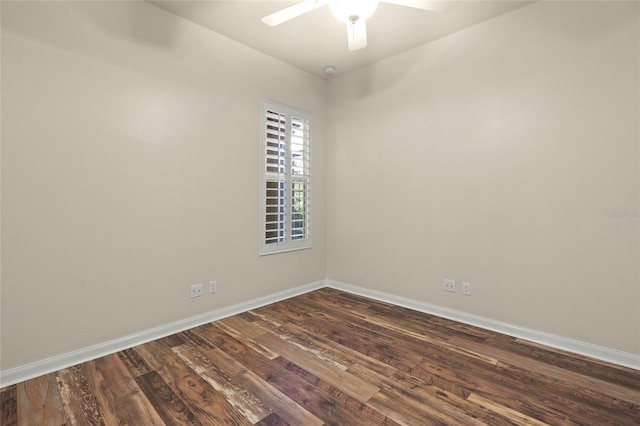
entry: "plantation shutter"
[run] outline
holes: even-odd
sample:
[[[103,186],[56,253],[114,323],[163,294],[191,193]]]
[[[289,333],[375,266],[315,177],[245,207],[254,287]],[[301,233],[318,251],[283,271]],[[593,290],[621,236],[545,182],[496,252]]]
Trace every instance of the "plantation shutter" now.
[[[265,213],[265,244],[276,244],[284,241],[286,205],[285,194],[286,176],[285,171],[286,163],[286,116],[273,111],[266,111],[266,136],[265,171],[266,175],[265,184],[266,198]]]
[[[267,254],[311,247],[311,202],[310,117],[308,113],[264,100],[262,112],[262,140],[263,152],[262,159],[263,175],[261,213],[261,254]]]

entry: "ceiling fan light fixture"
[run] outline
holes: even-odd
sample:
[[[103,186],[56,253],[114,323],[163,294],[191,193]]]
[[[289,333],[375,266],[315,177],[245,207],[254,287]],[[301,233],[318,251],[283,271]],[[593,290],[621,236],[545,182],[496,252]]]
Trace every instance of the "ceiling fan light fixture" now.
[[[379,0],[329,0],[329,7],[332,13],[340,22],[347,23],[352,23],[358,20],[365,20],[372,16],[379,4]]]

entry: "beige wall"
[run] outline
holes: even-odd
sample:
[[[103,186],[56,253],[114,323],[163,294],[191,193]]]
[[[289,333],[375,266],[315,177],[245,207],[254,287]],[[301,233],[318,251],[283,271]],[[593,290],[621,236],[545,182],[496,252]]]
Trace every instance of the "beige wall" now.
[[[324,279],[324,104],[325,82],[143,2],[24,2],[17,4],[2,1],[2,244],[1,367],[2,371],[103,342],[219,308]],[[259,122],[262,97],[311,111],[314,125],[314,249],[259,258]],[[193,300],[188,297],[189,285],[218,279],[218,294]]]
[[[1,371],[317,280],[324,277],[633,353],[640,354],[639,217],[606,217],[605,210],[638,210],[640,171],[638,4],[542,2],[358,71],[324,82],[143,2],[19,3],[2,2],[2,204]],[[259,110],[261,97],[306,109],[314,115],[314,250],[258,257]],[[191,300],[187,294],[190,283],[219,281],[218,295]],[[442,292],[442,278],[472,282],[472,297]]]
[[[330,81],[327,123],[327,235],[328,241],[327,276],[332,279],[514,324],[640,355],[639,202],[639,4],[634,2],[541,2]],[[445,293],[442,289],[443,278],[472,283],[472,296]],[[627,211],[631,217],[606,217],[605,210]]]

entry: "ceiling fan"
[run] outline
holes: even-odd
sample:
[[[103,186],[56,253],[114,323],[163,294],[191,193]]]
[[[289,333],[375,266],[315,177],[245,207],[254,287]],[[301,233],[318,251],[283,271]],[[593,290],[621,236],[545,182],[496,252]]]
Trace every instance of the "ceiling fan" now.
[[[271,26],[276,26],[294,18],[321,7],[328,5],[333,15],[340,21],[347,24],[348,49],[353,51],[364,48],[367,44],[366,21],[376,10],[380,2],[398,5],[430,11],[440,11],[448,7],[447,2],[441,1],[419,0],[303,0],[293,5],[261,18],[264,23]]]

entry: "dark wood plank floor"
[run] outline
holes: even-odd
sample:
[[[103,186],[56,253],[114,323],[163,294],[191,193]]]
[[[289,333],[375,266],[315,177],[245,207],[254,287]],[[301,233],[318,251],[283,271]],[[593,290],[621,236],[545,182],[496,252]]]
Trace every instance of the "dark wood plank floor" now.
[[[640,371],[612,365],[473,327],[331,289],[323,289],[219,321],[0,390],[0,425],[252,425],[473,425],[478,424],[501,425],[636,425],[640,424]]]

